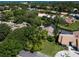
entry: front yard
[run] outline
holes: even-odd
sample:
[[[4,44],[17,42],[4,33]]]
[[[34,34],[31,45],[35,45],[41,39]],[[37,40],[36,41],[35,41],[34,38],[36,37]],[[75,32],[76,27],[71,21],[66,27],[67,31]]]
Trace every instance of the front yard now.
[[[49,56],[53,56],[58,52],[64,49],[65,48],[55,43],[47,41],[44,41],[43,46],[43,48],[40,52]]]
[[[76,22],[69,25],[63,24],[64,25],[60,24],[59,25],[60,28],[72,31],[75,31],[79,29],[79,21]]]

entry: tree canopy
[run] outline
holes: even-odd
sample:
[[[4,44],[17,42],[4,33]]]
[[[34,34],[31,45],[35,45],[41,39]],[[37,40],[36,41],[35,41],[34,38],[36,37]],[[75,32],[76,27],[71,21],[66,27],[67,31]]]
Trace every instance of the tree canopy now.
[[[26,28],[25,26],[24,28],[18,29],[15,30],[8,35],[3,43],[0,44],[0,48],[1,46],[0,51],[0,56],[15,56],[21,51],[19,50],[24,50],[22,49],[27,50],[31,52],[37,51],[42,49],[42,44],[43,40],[47,40],[47,31],[40,29],[42,28],[28,27]],[[2,52],[3,51],[5,52]]]
[[[5,24],[0,24],[0,41],[3,41],[10,32],[11,31],[9,26]]]
[[[0,45],[0,56],[3,57],[13,57],[17,55],[18,53],[19,55],[19,51],[22,50],[22,45],[16,40],[10,40],[12,39],[5,41],[1,44]]]

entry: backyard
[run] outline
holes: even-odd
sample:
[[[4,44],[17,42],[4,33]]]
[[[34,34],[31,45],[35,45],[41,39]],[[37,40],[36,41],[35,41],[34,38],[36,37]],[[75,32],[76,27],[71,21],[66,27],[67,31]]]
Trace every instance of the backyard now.
[[[59,26],[60,28],[72,31],[75,31],[79,29],[79,21],[76,21],[76,22],[69,25],[63,24],[65,25],[59,24]]]
[[[53,56],[58,52],[64,49],[65,48],[55,43],[47,41],[44,41],[43,46],[41,47],[43,47],[41,51],[40,52],[49,56]]]

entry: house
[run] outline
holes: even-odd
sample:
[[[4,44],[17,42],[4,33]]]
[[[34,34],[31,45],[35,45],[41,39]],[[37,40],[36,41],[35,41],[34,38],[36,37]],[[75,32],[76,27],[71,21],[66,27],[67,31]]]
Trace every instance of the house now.
[[[65,12],[61,12],[61,15],[67,15],[69,13]]]
[[[48,18],[52,17],[51,16],[51,15],[43,13],[38,13],[38,16],[41,17],[46,16]]]
[[[0,11],[3,11],[5,7],[4,6],[0,6]]]
[[[67,24],[71,24],[75,22],[76,21],[74,17],[68,16],[70,17],[66,17],[65,20],[65,21]]]
[[[5,10],[9,10],[10,8],[11,7],[7,5],[3,7],[5,7]]]
[[[58,42],[63,45],[67,45],[65,46],[71,45],[77,48],[78,50],[79,48],[79,31],[72,32],[66,31],[62,30],[64,31],[61,31],[60,36],[59,34]]]
[[[50,12],[56,14],[58,12],[56,11],[52,11]]]
[[[64,45],[69,45],[69,43],[73,37],[73,33],[71,32],[62,30],[59,36],[58,41],[60,43]]]
[[[75,31],[76,32],[73,32],[74,37],[75,35],[75,42],[76,48],[77,46],[79,50],[79,31]]]
[[[38,13],[39,18],[40,17],[47,16],[47,14],[43,13]]]
[[[48,31],[48,35],[52,36],[54,31],[54,28],[52,26],[48,26],[48,27],[43,28]]]
[[[53,36],[54,29],[54,25],[48,26],[46,27],[42,25],[40,26],[42,29],[47,31],[49,36]]]
[[[39,18],[40,17],[44,17],[45,15],[45,17],[54,19],[56,16],[57,15],[53,15],[42,13],[38,13]]]

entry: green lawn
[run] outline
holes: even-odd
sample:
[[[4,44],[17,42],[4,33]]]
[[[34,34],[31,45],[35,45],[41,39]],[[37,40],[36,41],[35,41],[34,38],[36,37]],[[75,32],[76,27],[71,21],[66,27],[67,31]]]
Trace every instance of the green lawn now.
[[[79,29],[79,21],[76,22],[69,25],[68,26],[64,24],[65,25],[61,25],[60,23],[59,27],[65,29],[69,30],[74,31]]]
[[[50,42],[46,41],[44,41],[43,45],[43,49],[39,52],[43,52],[41,53],[45,54],[49,56],[53,56],[58,52],[64,49],[65,48],[55,43]]]

